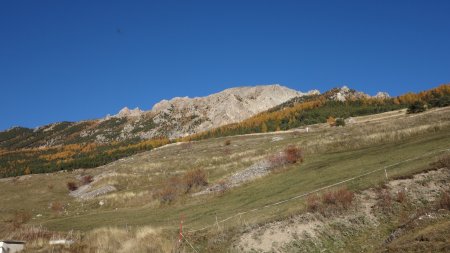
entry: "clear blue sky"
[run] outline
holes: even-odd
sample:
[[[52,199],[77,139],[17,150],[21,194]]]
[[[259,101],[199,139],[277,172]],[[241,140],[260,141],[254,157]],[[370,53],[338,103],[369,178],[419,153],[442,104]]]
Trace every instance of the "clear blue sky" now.
[[[371,1],[277,1],[251,0],[197,1],[90,1],[2,0],[0,6],[0,130],[16,125],[32,127],[58,121],[72,121],[102,117],[109,113],[114,114],[124,106],[148,109],[159,100],[180,96],[203,96],[227,88],[237,86],[278,83],[302,91],[316,88],[322,91],[344,85],[373,94],[379,90],[387,91],[392,95],[427,89],[450,81],[450,1],[377,0]]]

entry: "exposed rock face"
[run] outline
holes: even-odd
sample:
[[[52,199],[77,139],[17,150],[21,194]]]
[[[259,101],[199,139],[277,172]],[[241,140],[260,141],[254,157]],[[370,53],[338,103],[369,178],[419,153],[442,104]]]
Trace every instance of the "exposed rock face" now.
[[[360,99],[367,98],[373,98],[386,99],[390,98],[389,94],[385,92],[379,92],[374,96],[373,97],[365,93],[351,89],[346,86],[341,87],[343,88],[336,88],[331,90],[326,93],[329,99],[337,101],[343,101]]]
[[[223,125],[241,121],[254,115],[287,101],[291,98],[306,95],[306,93],[302,93],[279,85],[264,85],[266,86],[243,87],[227,89],[221,92],[204,97],[189,98],[187,97],[177,97],[170,100],[164,100],[154,105],[152,112],[156,115],[154,118],[155,123],[165,125],[169,136],[176,137],[206,130]]]
[[[373,97],[381,99],[386,99],[390,98],[390,95],[386,92],[379,92]]]
[[[354,99],[369,98],[370,96],[362,92],[359,92],[349,88],[346,86],[341,87],[343,88],[332,89],[334,90],[329,91],[330,95],[330,99],[338,101],[345,101]]]
[[[107,120],[111,118],[122,118],[133,117],[137,117],[141,116],[144,112],[137,107],[134,109],[129,109],[128,107],[124,107],[115,115],[112,116],[108,114],[104,119]]]

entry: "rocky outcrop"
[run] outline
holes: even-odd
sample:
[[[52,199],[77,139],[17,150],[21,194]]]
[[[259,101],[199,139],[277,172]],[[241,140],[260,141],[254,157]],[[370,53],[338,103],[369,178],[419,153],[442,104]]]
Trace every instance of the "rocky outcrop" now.
[[[332,100],[339,101],[358,100],[356,99],[373,98],[386,99],[390,98],[389,94],[385,92],[378,92],[375,96],[371,96],[365,93],[348,88],[347,86],[343,86],[342,88],[336,88],[331,90],[327,92],[327,97]]]
[[[374,97],[374,98],[385,99],[389,99],[390,97],[390,95],[386,92],[378,92]]]
[[[299,92],[280,85],[263,85],[265,86],[242,87],[227,89],[221,92],[204,97],[189,98],[187,97],[177,97],[170,100],[164,100],[154,105],[151,111],[156,115],[153,120],[157,123],[165,126],[170,137],[177,137],[203,131],[223,125],[241,121],[261,112],[287,101],[295,97],[306,95],[307,93]]]

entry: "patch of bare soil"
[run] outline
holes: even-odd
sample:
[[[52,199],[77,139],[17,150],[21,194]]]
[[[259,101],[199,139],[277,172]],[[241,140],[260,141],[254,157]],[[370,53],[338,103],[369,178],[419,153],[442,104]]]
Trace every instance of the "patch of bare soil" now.
[[[116,172],[111,172],[109,173],[102,173],[94,177],[92,182],[81,186],[76,190],[70,192],[69,195],[76,198],[80,200],[85,200],[92,199],[98,196],[101,196],[118,190],[112,185],[103,185],[94,189],[93,185],[101,180],[110,177],[118,176]],[[81,180],[82,176],[78,175],[76,179]]]
[[[361,229],[365,227],[375,227],[379,225],[377,214],[375,209],[378,201],[377,189],[367,189],[356,195],[353,204],[355,206],[345,213],[329,217],[325,217],[317,213],[306,213],[281,221],[273,222],[251,230],[243,234],[234,247],[240,251],[247,252],[284,252],[283,246],[289,243],[305,240],[315,240],[320,234],[333,234],[337,223],[341,227],[347,227],[353,229]],[[427,201],[431,202],[437,198],[442,190],[448,189],[450,178],[450,171],[447,167],[437,170],[418,174],[406,179],[393,180],[387,183],[387,190],[394,196],[398,196],[398,192],[404,192],[410,201]],[[399,237],[402,231],[399,231],[394,237]],[[427,216],[420,219],[431,218]]]
[[[225,189],[236,187],[245,183],[256,179],[265,176],[270,173],[270,172],[273,167],[268,160],[263,160],[256,163],[241,171],[235,173],[225,179],[223,184],[216,184],[212,185],[206,189],[197,193],[193,194],[193,196],[203,195],[205,194],[223,191]]]

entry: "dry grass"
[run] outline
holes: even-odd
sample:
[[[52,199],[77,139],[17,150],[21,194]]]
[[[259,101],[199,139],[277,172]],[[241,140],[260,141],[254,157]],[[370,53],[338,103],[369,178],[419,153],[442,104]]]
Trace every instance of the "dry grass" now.
[[[362,124],[349,124],[344,128],[323,128],[311,126],[309,134],[281,133],[267,136],[263,135],[228,137],[234,145],[223,146],[225,139],[207,140],[163,148],[141,154],[89,171],[97,179],[99,175],[113,172],[124,176],[110,177],[95,181],[95,187],[105,184],[118,185],[117,197],[125,199],[112,206],[106,205],[98,209],[98,200],[82,204],[72,199],[67,193],[66,182],[76,180],[78,171],[57,173],[50,175],[33,175],[27,180],[19,179],[1,182],[2,197],[11,201],[11,210],[18,210],[23,205],[27,205],[27,210],[33,210],[33,215],[43,214],[42,218],[36,220],[36,224],[43,223],[54,229],[69,230],[73,228],[85,231],[93,227],[126,224],[151,224],[155,226],[166,225],[159,220],[178,218],[180,210],[192,217],[189,225],[195,228],[214,221],[210,219],[213,208],[207,206],[212,206],[221,211],[221,217],[225,217],[238,208],[249,209],[318,187],[314,182],[332,182],[384,164],[393,163],[417,154],[414,148],[407,149],[403,144],[414,145],[423,136],[438,136],[444,137],[432,139],[433,143],[438,143],[449,136],[443,134],[448,128],[450,115],[445,113],[431,118],[424,113],[411,118],[402,115],[397,119],[381,124],[377,122],[370,122]],[[166,182],[171,175],[179,175],[192,168],[204,168],[208,170],[208,179],[212,181],[218,180],[276,152],[282,152],[287,145],[301,146],[308,158],[299,170],[290,170],[285,173],[270,176],[270,180],[265,179],[228,192],[221,197],[203,202],[199,205],[190,205],[198,199],[187,199],[168,207],[159,207],[158,199],[153,200],[156,208],[150,210],[147,201],[142,201],[139,208],[127,208],[129,201],[136,201],[142,198],[134,196],[128,197],[127,193],[146,192],[148,201],[161,184]],[[68,214],[54,219],[48,204],[56,199],[69,204],[67,208]],[[383,143],[383,151],[395,144],[396,149],[389,149],[394,155],[387,154],[382,157],[373,145]],[[425,151],[449,146],[446,144],[420,146]],[[271,188],[281,196],[273,197],[263,189]],[[352,153],[346,151],[366,147],[371,150]],[[363,168],[356,170],[349,164],[358,164],[368,165]],[[14,203],[13,198],[8,196],[17,196],[25,200],[20,203]],[[277,142],[270,141],[274,135],[286,138]],[[12,216],[12,211],[6,210],[0,214]],[[420,138],[411,138],[404,142],[396,142],[413,136],[419,136]],[[318,207],[322,206],[322,198],[318,196]],[[277,215],[284,215],[288,212],[282,209]],[[286,205],[293,210],[299,206],[295,205]],[[398,175],[408,170],[402,167]],[[259,219],[255,218],[254,222],[263,220],[265,216]],[[371,159],[379,154],[380,159]],[[29,192],[39,194],[37,198]],[[51,192],[46,185],[52,185]],[[332,203],[324,206],[338,206]],[[391,197],[392,201],[396,201],[396,197]],[[403,152],[394,153],[397,149]],[[345,149],[346,153],[338,154]],[[224,154],[230,152],[229,156]],[[340,160],[349,161],[345,163]]]
[[[392,211],[392,197],[388,189],[377,189],[377,207],[379,207],[384,213],[388,213]]]
[[[53,201],[55,202],[51,202],[50,206],[51,210],[58,214],[64,211],[64,205],[59,201]]]
[[[84,241],[89,252],[96,252],[100,253],[113,252],[123,253],[134,252],[173,252],[176,245],[174,240],[168,239],[162,235],[160,231],[149,227],[143,227],[133,231],[125,229],[115,228],[102,228],[96,229],[88,233],[85,238]]]
[[[12,218],[7,220],[6,220],[12,228],[13,230],[15,229],[19,229],[19,228],[30,220],[32,216],[30,212],[28,211],[15,211],[15,212]]]

